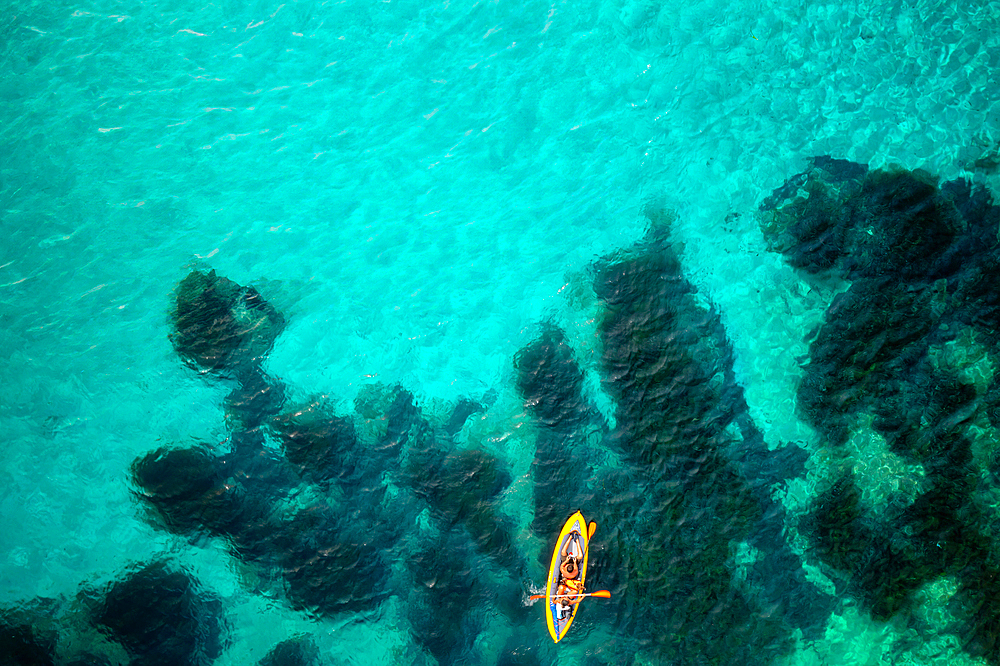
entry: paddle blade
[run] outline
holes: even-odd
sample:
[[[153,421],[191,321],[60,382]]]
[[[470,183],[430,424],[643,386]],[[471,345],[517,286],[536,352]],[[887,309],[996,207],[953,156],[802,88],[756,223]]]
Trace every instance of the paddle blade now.
[[[610,598],[612,593],[608,590],[599,590],[592,593],[591,592],[591,596],[605,598]]]
[[[592,538],[596,530],[597,526],[596,522],[592,521],[589,523],[588,534],[588,541]]]
[[[529,600],[537,600],[546,598],[546,594],[536,594],[528,597]]]

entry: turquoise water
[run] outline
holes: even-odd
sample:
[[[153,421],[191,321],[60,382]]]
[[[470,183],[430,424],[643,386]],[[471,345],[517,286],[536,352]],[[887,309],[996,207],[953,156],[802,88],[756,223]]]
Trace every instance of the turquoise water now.
[[[515,388],[514,357],[548,320],[566,331],[596,406],[611,419],[614,401],[600,387],[599,306],[587,274],[594,262],[644,238],[647,205],[677,212],[671,230],[686,277],[718,312],[734,350],[733,366],[751,414],[772,449],[789,440],[818,452],[820,439],[794,409],[807,333],[820,322],[837,289],[815,289],[767,247],[755,213],[760,200],[818,155],[928,171],[946,180],[969,174],[997,190],[997,172],[983,167],[1000,142],[1000,6],[990,3],[741,3],[706,1],[676,7],[645,2],[561,3],[499,2],[33,4],[16,7],[0,18],[0,187],[4,234],[0,273],[2,427],[0,605],[52,597],[72,626],[80,586],[103,586],[134,563],[169,555],[223,600],[232,630],[218,664],[256,663],[276,643],[301,631],[343,663],[412,663],[420,653],[408,630],[404,596],[393,595],[371,614],[309,618],[256,584],[258,572],[234,559],[221,539],[188,540],[144,522],[128,471],[134,460],[163,445],[223,446],[230,434],[222,407],[231,386],[184,366],[168,340],[175,287],[192,268],[211,269],[242,285],[254,285],[288,320],[264,366],[288,387],[290,403],[322,395],[346,414],[364,386],[400,384],[436,419],[464,396],[496,396],[488,411],[462,431],[461,446],[486,448],[508,464],[513,479],[500,505],[529,561],[551,546],[532,530],[531,463],[537,436]],[[787,663],[970,663],[951,638],[927,648],[899,624],[878,623],[850,603],[830,618],[825,640],[798,643]],[[808,504],[825,461],[817,454],[781,501],[796,511]],[[493,664],[514,627],[498,618],[475,641],[477,660]],[[606,635],[581,627],[581,640],[559,649],[560,664],[598,649]],[[921,612],[939,613],[933,589]],[[537,641],[549,642],[537,607]],[[816,566],[817,587],[833,586]],[[525,580],[525,595],[544,581]],[[601,614],[597,599],[583,612]]]

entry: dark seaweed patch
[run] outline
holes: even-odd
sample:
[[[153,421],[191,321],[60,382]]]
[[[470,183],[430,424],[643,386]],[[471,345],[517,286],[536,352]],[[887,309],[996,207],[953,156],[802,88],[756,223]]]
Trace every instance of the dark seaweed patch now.
[[[134,478],[144,498],[170,531],[185,533],[206,529],[213,534],[227,537],[240,557],[280,572],[293,606],[313,613],[326,614],[371,608],[383,599],[387,571],[370,539],[386,536],[378,529],[366,537],[348,530],[323,504],[285,519],[275,517],[275,495],[271,495],[266,472],[281,467],[280,461],[269,459],[261,449],[260,460],[250,460],[266,471],[263,480],[255,476],[253,467],[231,464],[229,460],[198,448],[154,451],[133,465]],[[287,492],[289,478],[277,485],[277,492]]]
[[[419,411],[410,392],[400,389],[390,408],[386,439],[398,446],[406,445],[406,454],[400,478],[431,510],[444,529],[462,525],[480,553],[490,556],[512,572],[520,567],[520,557],[514,546],[514,540],[506,521],[497,509],[495,500],[511,481],[511,474],[496,456],[480,449],[452,450],[452,438],[446,431],[438,434]]]
[[[806,172],[793,178],[796,187],[782,186],[767,201],[768,205],[762,216],[762,226],[772,250],[783,252],[789,264],[810,274],[836,273],[849,279],[915,277],[934,278],[943,276],[951,262],[942,261],[942,249],[951,245],[966,226],[953,200],[940,195],[935,179],[923,172],[834,168],[840,161],[817,158]]]
[[[226,417],[244,429],[252,429],[260,427],[265,421],[279,412],[285,403],[285,385],[269,377],[257,368],[242,375],[238,385],[225,399]]]
[[[204,368],[212,370],[226,367],[230,356],[243,344],[243,333],[231,310],[231,295],[226,293],[226,284],[212,272],[206,274],[193,270],[178,287],[175,317],[175,333],[172,338],[178,353]]]
[[[471,416],[482,412],[486,409],[486,405],[478,401],[467,398],[461,398],[455,406],[451,416],[444,427],[445,436],[453,437],[460,431]]]
[[[886,620],[911,602],[913,592],[937,573],[923,567],[914,558],[906,539],[900,534],[894,539],[875,529],[865,520],[860,492],[851,475],[843,476],[817,497],[814,508],[803,526],[803,531],[813,534],[816,551],[823,560],[836,570],[849,573],[851,591],[863,601],[876,619]]]
[[[846,440],[851,414],[872,409],[876,399],[889,391],[894,377],[906,372],[927,353],[928,338],[936,329],[938,318],[931,307],[932,295],[929,290],[908,290],[890,280],[859,280],[846,292],[837,296],[825,314],[823,326],[810,346],[810,359],[798,391],[800,410],[831,442],[841,443]]]
[[[584,422],[590,412],[583,396],[583,375],[574,358],[563,331],[549,324],[543,330],[539,338],[520,350],[515,357],[515,367],[517,371],[517,388],[531,414],[539,425],[561,429],[570,429]]]
[[[339,520],[325,505],[318,505],[287,518],[274,517],[275,507],[258,493],[236,493],[232,498],[226,497],[235,488],[226,483],[193,496],[191,504],[164,503],[160,497],[160,511],[168,517],[168,524],[174,525],[178,522],[169,519],[190,505],[192,512],[181,515],[187,528],[210,527],[218,534],[229,537],[235,552],[245,559],[279,572],[285,585],[289,600],[294,607],[314,613],[327,614],[368,609],[379,603],[384,597],[387,570],[381,560],[379,548],[371,541],[386,536],[381,529],[364,535],[346,527],[343,522],[354,519],[350,514]],[[200,509],[207,494],[210,512]],[[217,501],[223,510],[215,511]]]

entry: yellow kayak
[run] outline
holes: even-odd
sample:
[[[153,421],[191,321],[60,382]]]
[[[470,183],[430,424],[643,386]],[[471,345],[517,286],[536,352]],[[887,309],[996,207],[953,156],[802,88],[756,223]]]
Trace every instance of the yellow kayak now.
[[[565,523],[556,542],[551,561],[546,590],[546,622],[550,635],[557,644],[565,635],[571,626],[579,605],[565,603],[565,597],[558,597],[558,589],[562,575],[560,569],[565,553],[575,555],[578,562],[582,562],[579,567],[578,586],[582,593],[586,574],[589,542],[597,523],[588,524],[580,512],[576,511]]]

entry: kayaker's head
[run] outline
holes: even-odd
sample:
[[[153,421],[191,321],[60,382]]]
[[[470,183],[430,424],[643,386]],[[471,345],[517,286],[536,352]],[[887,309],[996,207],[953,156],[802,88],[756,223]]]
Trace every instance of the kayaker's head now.
[[[563,573],[570,578],[575,578],[579,572],[577,560],[575,556],[569,555],[563,566]]]

